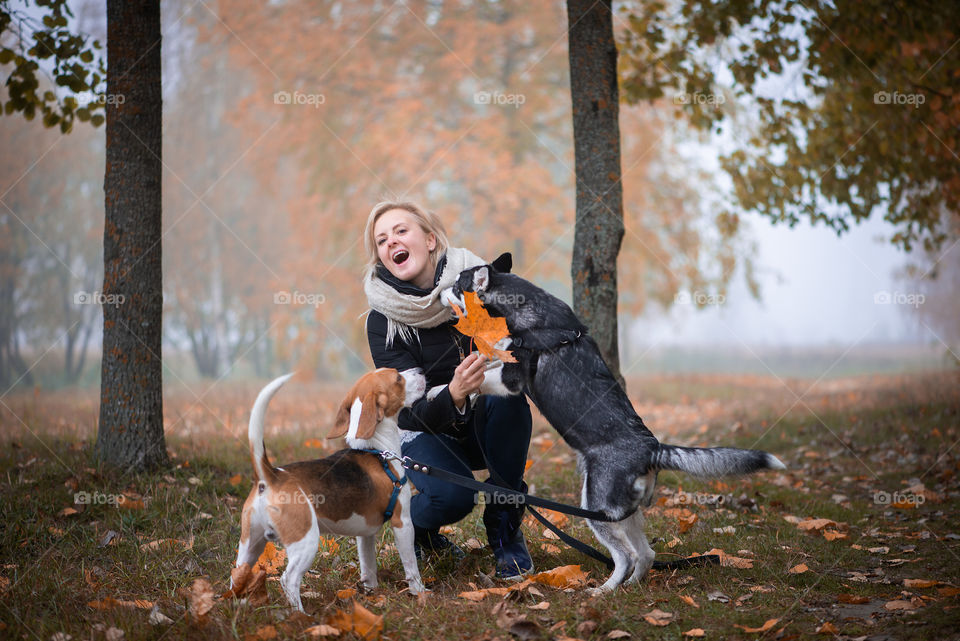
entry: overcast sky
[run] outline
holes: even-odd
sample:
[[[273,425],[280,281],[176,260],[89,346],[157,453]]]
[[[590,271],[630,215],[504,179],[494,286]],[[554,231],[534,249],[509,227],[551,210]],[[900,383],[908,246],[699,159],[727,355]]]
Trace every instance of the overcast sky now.
[[[723,304],[698,311],[691,305],[677,304],[666,316],[638,322],[634,329],[634,337],[644,343],[655,342],[661,345],[818,345],[831,344],[842,345],[895,342],[928,343],[935,339],[903,308],[910,302],[910,283],[896,278],[896,272],[909,261],[909,256],[877,237],[890,238],[893,228],[879,219],[870,220],[838,238],[832,230],[803,223],[792,229],[783,225],[775,226],[757,215],[748,218],[759,248],[756,260],[760,273],[762,300],[758,302],[750,297],[741,277],[736,280]],[[889,293],[890,304],[875,303],[875,296],[884,301],[883,292]]]

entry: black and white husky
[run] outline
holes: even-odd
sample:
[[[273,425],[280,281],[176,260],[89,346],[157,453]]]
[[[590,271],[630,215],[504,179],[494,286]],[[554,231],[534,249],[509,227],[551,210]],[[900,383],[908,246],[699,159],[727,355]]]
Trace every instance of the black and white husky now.
[[[615,564],[611,577],[594,592],[609,592],[622,583],[637,581],[649,571],[655,556],[643,532],[644,521],[640,506],[651,504],[659,470],[679,470],[702,478],[751,473],[763,469],[785,469],[784,465],[777,457],[762,451],[723,447],[711,448],[681,447],[660,443],[645,425],[603,360],[595,342],[567,304],[525,280],[508,272],[510,259],[506,254],[492,264],[463,271],[455,285],[443,291],[441,299],[464,310],[463,292],[476,292],[490,316],[505,317],[510,337],[497,346],[510,351],[518,360],[488,371],[482,392],[499,395],[526,393],[561,436],[578,454],[578,469],[583,479],[581,502],[583,508],[604,513],[613,522],[587,521],[599,541],[607,547]]]

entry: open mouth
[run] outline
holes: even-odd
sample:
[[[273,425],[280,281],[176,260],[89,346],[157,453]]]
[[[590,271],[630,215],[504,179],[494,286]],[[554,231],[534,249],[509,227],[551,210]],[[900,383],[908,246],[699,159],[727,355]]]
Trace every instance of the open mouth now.
[[[399,250],[393,254],[392,259],[395,264],[399,265],[405,262],[409,257],[409,252],[406,250]]]

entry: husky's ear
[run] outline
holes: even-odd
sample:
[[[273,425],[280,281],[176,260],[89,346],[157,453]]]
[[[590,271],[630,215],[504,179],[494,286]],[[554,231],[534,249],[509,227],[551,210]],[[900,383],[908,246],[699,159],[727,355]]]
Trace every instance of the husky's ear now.
[[[509,252],[505,252],[492,262],[491,265],[495,271],[502,273],[510,273],[512,269],[512,254]]]
[[[487,265],[477,268],[473,275],[472,290],[478,294],[484,293],[488,288],[490,281],[490,269]]]

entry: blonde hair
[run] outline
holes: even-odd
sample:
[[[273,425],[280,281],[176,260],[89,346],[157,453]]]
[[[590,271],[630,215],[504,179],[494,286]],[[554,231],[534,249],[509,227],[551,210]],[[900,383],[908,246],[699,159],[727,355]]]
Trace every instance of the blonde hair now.
[[[433,233],[436,239],[436,245],[430,256],[431,263],[435,268],[439,259],[447,250],[449,243],[443,224],[437,215],[424,209],[414,202],[404,202],[384,201],[375,205],[368,216],[364,232],[364,245],[368,258],[365,275],[373,271],[379,262],[374,231],[375,225],[380,216],[389,211],[398,209],[403,210],[411,214],[424,233],[428,234]]]

